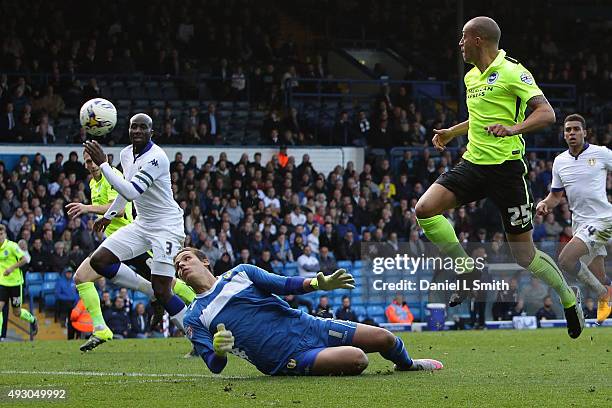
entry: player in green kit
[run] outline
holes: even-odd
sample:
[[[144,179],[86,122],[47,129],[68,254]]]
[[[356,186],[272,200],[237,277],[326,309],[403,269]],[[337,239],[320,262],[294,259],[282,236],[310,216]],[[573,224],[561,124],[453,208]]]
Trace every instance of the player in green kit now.
[[[88,205],[81,203],[71,203],[67,205],[68,215],[73,218],[89,213],[103,215],[108,209],[118,194],[104,177],[99,167],[93,162],[88,154],[84,153],[85,166],[92,175],[90,182],[91,198],[92,204]],[[90,268],[78,268],[74,278],[78,292],[92,318],[94,329],[94,335],[97,339],[105,341],[112,339],[113,333],[107,326],[102,315],[98,293],[94,285],[95,281],[101,277]],[[116,285],[140,291],[153,298],[153,291],[150,281],[150,263],[151,257],[150,253],[145,253],[125,263],[137,269],[138,273],[127,267],[119,269],[113,277],[106,277]],[[105,230],[105,235],[109,236],[124,226],[130,224],[133,220],[131,202],[127,202],[123,212],[113,219]],[[175,279],[174,291],[186,304],[190,304],[195,298],[195,293],[183,281]],[[87,342],[81,347],[82,351],[88,351]],[[120,170],[114,169],[117,174],[121,175]],[[163,315],[163,307],[159,309]],[[88,257],[84,262],[90,262]]]
[[[6,225],[0,224],[0,327],[2,327],[3,321],[3,316],[1,312],[7,302],[11,303],[13,314],[26,322],[30,323],[31,333],[36,336],[38,330],[37,318],[28,311],[28,310],[21,308],[22,288],[24,281],[23,275],[20,268],[27,263],[23,252],[16,243],[7,239]]]
[[[533,199],[527,185],[528,166],[524,160],[525,144],[522,135],[555,124],[555,113],[528,70],[498,47],[502,31],[495,21],[487,17],[476,17],[465,24],[459,44],[464,60],[474,66],[465,76],[466,94],[469,119],[448,129],[434,130],[433,146],[440,151],[455,137],[467,133],[469,142],[462,159],[453,169],[441,175],[419,200],[416,207],[417,220],[427,237],[447,255],[457,259],[467,259],[468,255],[458,242],[454,229],[442,213],[449,209],[488,197],[495,203],[501,213],[508,242],[517,263],[551,286],[558,294],[564,309],[569,337],[578,338],[584,326],[584,319],[579,299],[567,284],[559,268],[549,256],[535,247],[532,238]],[[471,293],[468,289],[452,294],[449,303],[451,307],[461,304]],[[469,270],[458,276],[469,289],[479,273]],[[533,112],[526,118],[525,111],[528,106]]]

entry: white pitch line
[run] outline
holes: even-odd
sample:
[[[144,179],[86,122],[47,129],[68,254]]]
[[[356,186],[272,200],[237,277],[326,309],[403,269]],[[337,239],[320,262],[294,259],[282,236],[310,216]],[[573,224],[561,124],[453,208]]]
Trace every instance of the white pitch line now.
[[[158,378],[162,377],[179,378],[211,378],[234,379],[240,379],[253,378],[246,376],[227,376],[208,374],[195,374],[173,373],[164,374],[156,373],[123,372],[107,372],[85,371],[33,371],[11,370],[0,371],[0,375],[24,374],[25,375],[45,375],[68,376],[95,376],[104,377],[108,376],[113,377],[147,377]]]

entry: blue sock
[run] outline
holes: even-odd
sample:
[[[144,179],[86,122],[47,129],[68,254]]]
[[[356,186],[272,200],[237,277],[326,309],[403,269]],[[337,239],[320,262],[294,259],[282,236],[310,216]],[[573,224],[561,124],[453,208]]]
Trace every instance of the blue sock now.
[[[121,265],[121,263],[116,263],[105,266],[101,271],[97,271],[98,273],[107,279],[111,279],[115,277],[117,274]]]
[[[185,304],[177,295],[173,295],[171,299],[166,303],[164,305],[165,310],[168,312],[170,316],[174,316],[180,312],[185,308]]]
[[[382,357],[393,362],[399,366],[408,368],[412,366],[413,362],[409,356],[406,350],[402,341],[399,337],[396,337],[395,345],[390,350],[380,353]]]

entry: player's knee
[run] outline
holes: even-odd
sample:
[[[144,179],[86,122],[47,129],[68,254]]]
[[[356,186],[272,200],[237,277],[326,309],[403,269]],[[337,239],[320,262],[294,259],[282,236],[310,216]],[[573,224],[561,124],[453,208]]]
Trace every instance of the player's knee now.
[[[19,307],[13,307],[12,310],[14,316],[16,317],[20,317],[21,313],[21,308]]]
[[[390,350],[391,348],[395,347],[396,340],[396,336],[388,330],[380,328],[378,331],[378,335],[380,339],[379,342],[381,346],[381,350],[384,351]]]
[[[415,213],[416,217],[420,219],[429,218],[437,214],[432,214],[432,210],[433,210],[430,205],[429,205],[422,199],[423,198],[419,199],[415,207]]]
[[[99,274],[107,264],[103,256],[98,252],[100,251],[96,251],[91,257],[89,261],[90,267]]]
[[[350,372],[346,374],[351,374],[355,375],[360,374],[366,369],[369,363],[369,360],[365,352],[360,349],[356,348],[352,357],[351,360]]]

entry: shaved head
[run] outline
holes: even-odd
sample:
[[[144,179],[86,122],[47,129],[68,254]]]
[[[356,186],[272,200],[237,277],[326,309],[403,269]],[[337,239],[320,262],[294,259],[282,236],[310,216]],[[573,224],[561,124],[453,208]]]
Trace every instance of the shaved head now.
[[[146,123],[150,129],[152,126],[152,118],[148,115],[144,113],[139,113],[133,116],[132,116],[130,120],[130,124],[135,122],[142,123]]]
[[[467,22],[464,27],[464,31],[469,31],[475,36],[479,37],[485,41],[498,46],[501,36],[501,31],[497,23],[492,19],[488,17],[483,16],[479,16],[472,19]]]

